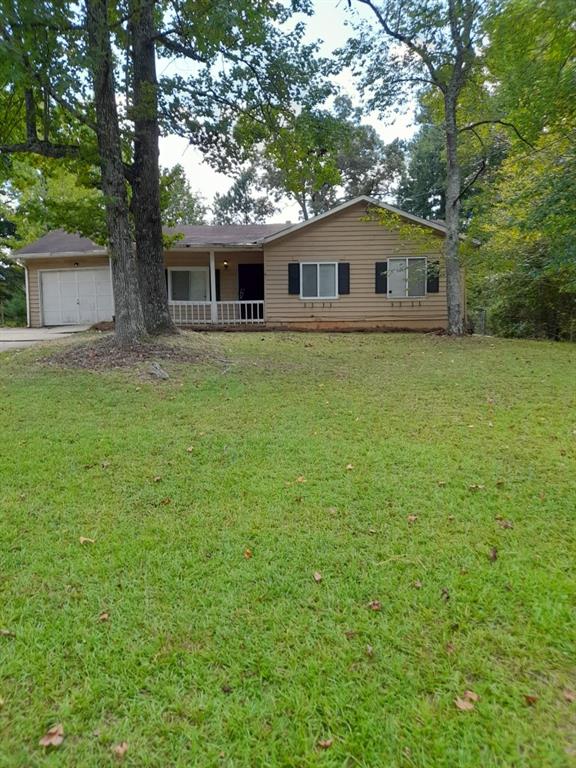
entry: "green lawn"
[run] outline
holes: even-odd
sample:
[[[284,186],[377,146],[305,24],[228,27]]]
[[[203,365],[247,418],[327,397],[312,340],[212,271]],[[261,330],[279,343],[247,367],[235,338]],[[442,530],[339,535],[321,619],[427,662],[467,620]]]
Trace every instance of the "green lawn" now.
[[[254,768],[284,766],[476,768],[576,766],[576,702],[568,701],[576,687],[576,346],[473,338],[459,341],[424,335],[250,334],[203,335],[218,359],[198,365],[166,363],[170,381],[151,381],[133,371],[81,372],[38,365],[39,349],[0,355],[0,698],[0,766],[125,766]],[[37,742],[55,722],[64,725],[65,740],[59,748],[45,751]],[[453,701],[469,689],[480,697],[471,711],[460,711]],[[123,760],[112,754],[113,746],[128,741]]]

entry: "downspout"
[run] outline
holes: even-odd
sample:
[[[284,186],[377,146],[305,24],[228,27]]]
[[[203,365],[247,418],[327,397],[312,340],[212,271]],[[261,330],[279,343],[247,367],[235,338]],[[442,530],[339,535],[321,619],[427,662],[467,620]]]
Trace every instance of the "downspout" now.
[[[29,282],[28,269],[27,265],[24,265],[25,277],[25,287],[26,303],[26,307],[27,327],[29,328],[31,327],[30,316],[30,310],[29,287]]]
[[[212,324],[217,324],[218,318],[218,309],[216,301],[216,283],[215,260],[215,255],[214,251],[210,251],[210,287],[211,309],[211,320]]]
[[[112,299],[113,309],[112,321],[115,321],[116,312],[115,309],[114,283],[112,276],[112,258],[109,254],[109,273],[111,288]]]

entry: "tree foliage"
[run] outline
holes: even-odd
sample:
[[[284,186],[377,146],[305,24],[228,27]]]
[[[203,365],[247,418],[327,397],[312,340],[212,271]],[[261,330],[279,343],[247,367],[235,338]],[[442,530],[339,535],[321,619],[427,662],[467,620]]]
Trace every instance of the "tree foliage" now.
[[[173,227],[182,224],[205,224],[208,209],[204,199],[201,194],[193,191],[182,166],[177,164],[169,169],[162,169],[160,180],[160,204],[162,216],[162,221],[165,226]]]
[[[214,224],[252,224],[263,223],[278,210],[270,195],[266,190],[261,177],[254,165],[241,171],[237,178],[227,192],[215,195],[212,208]]]

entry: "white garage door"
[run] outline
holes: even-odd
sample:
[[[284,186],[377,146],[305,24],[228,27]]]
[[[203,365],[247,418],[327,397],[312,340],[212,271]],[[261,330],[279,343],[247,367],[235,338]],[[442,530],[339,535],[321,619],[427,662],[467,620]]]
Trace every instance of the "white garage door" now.
[[[43,324],[48,326],[76,324],[91,324],[96,322],[112,320],[114,314],[110,270],[105,268],[46,271],[41,274],[41,288]]]

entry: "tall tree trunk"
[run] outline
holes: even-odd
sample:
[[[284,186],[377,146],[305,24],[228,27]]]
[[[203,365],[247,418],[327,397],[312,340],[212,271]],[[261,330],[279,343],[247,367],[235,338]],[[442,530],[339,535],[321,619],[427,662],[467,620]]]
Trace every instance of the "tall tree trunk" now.
[[[126,346],[143,338],[146,332],[140,297],[136,259],[131,240],[129,210],[121,151],[120,133],[115,96],[115,84],[108,18],[108,0],[86,0],[86,17],[91,73],[93,82],[96,118],[96,125],[102,180],[102,187],[106,202],[106,217],[115,303],[115,337],[120,345]]]
[[[164,267],[162,230],[160,206],[159,137],[158,114],[158,92],[154,40],[154,0],[132,0],[129,26],[133,74],[134,163],[131,182],[133,193],[131,206],[135,227],[135,237],[140,286],[146,327],[150,334],[156,334],[176,332],[169,311]]]
[[[460,168],[457,153],[458,132],[456,122],[456,95],[449,90],[445,94],[444,102],[445,108],[447,163],[446,198],[445,203],[446,238],[445,257],[448,322],[448,332],[452,335],[461,336],[464,332],[464,319],[462,295],[462,283],[459,256],[459,227],[461,180]]]

